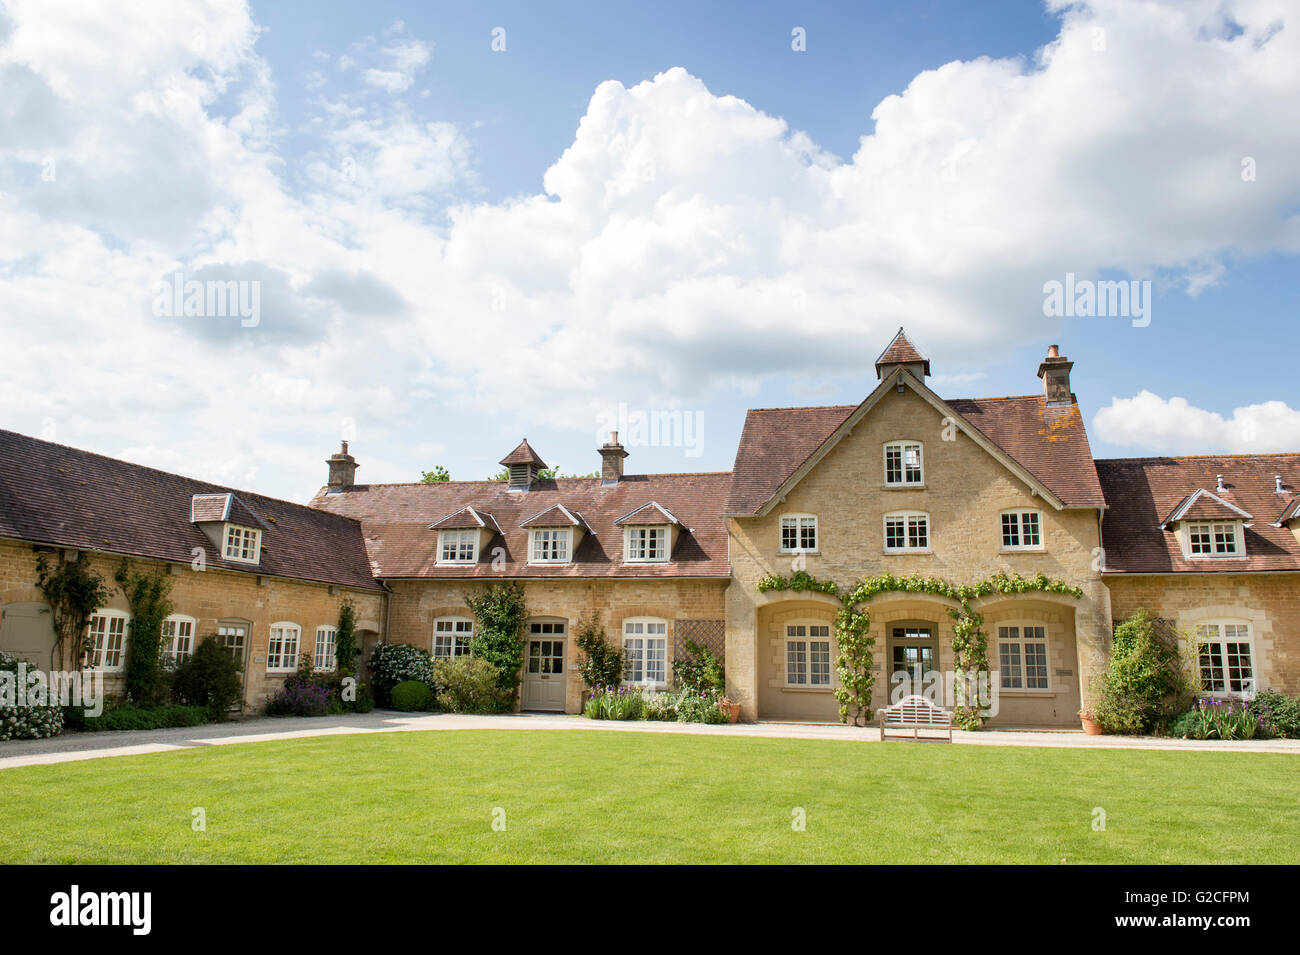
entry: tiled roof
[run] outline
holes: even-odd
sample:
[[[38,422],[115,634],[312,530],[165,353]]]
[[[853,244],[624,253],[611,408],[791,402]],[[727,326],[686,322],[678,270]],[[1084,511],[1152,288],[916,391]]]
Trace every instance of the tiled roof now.
[[[1291,499],[1283,509],[1274,523],[1279,526],[1287,525],[1290,522],[1300,520],[1300,497],[1296,497]]]
[[[677,525],[681,523],[675,516],[656,501],[651,501],[620,517],[614,523],[618,526],[626,526]]]
[[[884,365],[920,363],[924,365],[925,374],[930,374],[930,367],[929,360],[923,356],[906,335],[902,327],[874,363],[878,374]]]
[[[1161,522],[1178,504],[1197,490],[1216,487],[1217,475],[1223,475],[1225,490],[1213,494],[1253,515],[1270,515],[1282,511],[1289,498],[1275,490],[1274,475],[1282,475],[1287,486],[1293,488],[1300,482],[1300,454],[1271,454],[1098,460],[1095,465],[1109,504],[1103,522],[1103,542],[1106,552],[1106,572],[1131,573],[1279,571],[1300,570],[1300,545],[1290,528],[1273,526],[1267,519],[1255,519],[1244,530],[1246,558],[1184,559],[1173,530],[1161,529]]]
[[[532,464],[543,469],[547,467],[545,463],[531,446],[525,438],[514,450],[499,462],[503,466],[526,464]]]
[[[6,431],[0,429],[0,537],[190,564],[194,548],[203,548],[209,567],[378,590],[370,570],[358,523],[305,506],[227,488]],[[230,518],[262,528],[262,557],[259,566],[224,561],[202,529],[191,521],[191,508],[196,497],[233,495]]]
[[[704,577],[726,579],[729,575],[726,529],[721,513],[731,475],[724,473],[625,475],[616,485],[602,487],[600,478],[562,478],[537,481],[529,491],[511,491],[503,481],[426,484],[358,485],[339,492],[319,491],[312,506],[361,520],[376,575],[383,578],[622,577]],[[614,521],[650,501],[658,501],[681,520],[683,527],[669,563],[662,564],[626,564],[622,563],[623,532]],[[494,517],[502,532],[487,542],[480,562],[470,566],[437,566],[437,533],[428,524],[469,504]],[[569,565],[528,565],[528,530],[518,525],[532,516],[561,504],[586,522],[592,532],[584,535]],[[493,568],[491,557],[493,548],[504,546],[506,565]]]
[[[1084,425],[1077,404],[1048,407],[1043,396],[947,400],[948,405],[1070,507],[1100,507],[1104,503]],[[747,416],[733,470],[733,480],[726,506],[726,514],[755,514],[858,406],[840,406],[751,410]]]
[[[500,529],[492,515],[478,511],[473,507],[468,505],[429,525],[431,529],[489,529],[495,532]]]
[[[582,518],[571,511],[562,504],[556,503],[529,517],[520,522],[518,526],[522,528],[587,527]]]
[[[1163,528],[1180,521],[1209,520],[1252,520],[1252,515],[1212,492],[1201,488],[1183,498],[1160,524]]]

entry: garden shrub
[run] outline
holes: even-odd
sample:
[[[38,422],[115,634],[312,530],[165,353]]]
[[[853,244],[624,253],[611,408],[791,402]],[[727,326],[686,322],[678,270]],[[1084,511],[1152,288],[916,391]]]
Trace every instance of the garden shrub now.
[[[330,711],[331,695],[329,687],[300,672],[285,678],[282,688],[268,700],[266,711],[270,716],[294,716],[311,717],[327,715]]]
[[[127,657],[125,671],[126,697],[145,709],[156,707],[170,700],[168,674],[162,663],[162,624],[174,609],[169,597],[172,587],[172,577],[161,567],[148,571],[133,571],[129,561],[124,558],[114,577],[127,600],[131,614],[127,639]]]
[[[240,668],[228,650],[218,642],[214,633],[202,638],[192,654],[175,669],[172,682],[173,694],[177,702],[206,708],[213,721],[227,720],[229,712],[241,702],[243,689]]]
[[[203,706],[172,704],[149,708],[143,708],[128,704],[108,708],[98,717],[86,716],[80,708],[68,708],[74,715],[68,719],[68,726],[86,731],[129,731],[198,726],[212,721],[209,710]]]
[[[677,720],[679,699],[678,695],[668,692],[661,692],[646,697],[645,708],[645,719],[651,721],[665,721],[672,722]]]
[[[58,705],[32,706],[12,706],[0,705],[0,741],[15,739],[41,739],[58,735],[64,727],[64,712]],[[22,658],[0,650],[0,669],[14,674],[16,682]]]
[[[408,644],[381,644],[375,647],[370,658],[370,671],[374,696],[377,706],[392,707],[392,690],[400,683],[412,680],[424,683],[432,690],[434,686],[432,670],[433,662],[428,652]]]
[[[1170,735],[1177,738],[1233,740],[1250,739],[1259,734],[1260,727],[1258,717],[1251,712],[1246,704],[1240,702],[1207,698],[1199,700],[1193,708],[1174,719],[1169,728]]]
[[[440,708],[453,713],[495,713],[509,710],[513,701],[513,693],[502,688],[499,670],[489,662],[474,656],[439,659],[434,666],[434,681],[438,687],[437,702]]]
[[[1161,722],[1185,707],[1191,688],[1183,656],[1174,636],[1164,634],[1157,629],[1155,620],[1144,610],[1140,610],[1116,625],[1109,664],[1096,684],[1096,699],[1091,715],[1108,733],[1139,734],[1151,731]]]
[[[684,646],[688,656],[673,661],[674,674],[681,689],[695,694],[711,692],[721,694],[725,692],[725,672],[723,664],[712,651],[692,640],[687,639]]]
[[[489,585],[482,591],[468,595],[465,602],[475,616],[477,623],[472,644],[473,656],[483,660],[495,667],[498,672],[498,685],[512,704],[518,688],[523,661],[524,644],[523,631],[528,614],[522,584],[516,581]]]
[[[715,692],[706,690],[701,692],[684,692],[680,698],[677,707],[677,722],[695,722],[711,724],[729,723],[729,714],[720,705],[721,695]]]
[[[430,709],[433,701],[433,693],[426,683],[415,680],[407,680],[396,685],[392,691],[392,705],[394,709],[405,712]]]
[[[1248,712],[1255,718],[1262,733],[1272,738],[1293,739],[1300,738],[1300,697],[1290,697],[1276,690],[1266,690],[1258,693],[1247,707]]]
[[[607,640],[603,628],[598,627],[594,620],[583,618],[577,622],[575,642],[578,648],[583,654],[583,658],[578,664],[578,670],[587,687],[616,686],[622,681],[626,666],[626,661],[623,649],[612,644]]]
[[[640,720],[646,718],[646,699],[636,686],[597,686],[584,708],[584,716],[592,719],[607,720]]]

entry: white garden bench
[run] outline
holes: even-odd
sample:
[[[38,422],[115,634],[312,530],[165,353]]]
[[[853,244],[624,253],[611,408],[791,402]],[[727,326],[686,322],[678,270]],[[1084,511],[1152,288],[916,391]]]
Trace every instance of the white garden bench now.
[[[952,712],[936,705],[922,695],[911,695],[890,706],[876,710],[880,721],[882,741],[887,739],[890,730],[912,730],[911,739],[942,741],[940,736],[919,736],[921,730],[947,732],[947,742],[952,742]],[[897,738],[907,738],[906,733],[896,733]]]

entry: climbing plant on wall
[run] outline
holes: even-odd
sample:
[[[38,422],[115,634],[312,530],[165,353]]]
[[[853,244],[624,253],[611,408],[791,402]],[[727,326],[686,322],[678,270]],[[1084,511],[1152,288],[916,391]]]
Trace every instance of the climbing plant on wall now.
[[[84,658],[87,648],[87,625],[92,614],[107,602],[110,593],[101,576],[90,568],[89,560],[85,552],[79,552],[75,558],[63,561],[52,567],[44,554],[38,556],[36,564],[37,588],[51,608],[53,625],[56,637],[51,668],[58,669],[66,651],[70,657],[70,665],[79,669],[84,665]]]
[[[874,637],[869,636],[870,614],[857,608],[885,592],[919,593],[944,597],[960,604],[947,610],[954,622],[952,646],[956,673],[954,723],[964,729],[978,729],[985,720],[979,698],[969,696],[971,687],[981,674],[989,673],[988,640],[983,630],[983,617],[970,608],[971,600],[994,594],[1054,593],[1082,598],[1082,590],[1063,581],[1050,579],[1041,573],[1031,577],[999,572],[972,584],[954,584],[940,578],[911,575],[897,577],[887,573],[868,578],[847,592],[831,581],[821,580],[802,570],[788,577],[768,574],[757,582],[758,591],[813,591],[837,597],[842,605],[836,620],[836,633],[839,649],[836,666],[841,685],[834,690],[842,722],[865,726],[872,716]]]
[[[150,571],[137,571],[124,559],[113,577],[126,598],[130,609],[130,630],[127,642],[126,689],[129,699],[148,708],[162,702],[167,688],[162,678],[162,624],[173,611],[169,596],[173,583],[162,566]]]

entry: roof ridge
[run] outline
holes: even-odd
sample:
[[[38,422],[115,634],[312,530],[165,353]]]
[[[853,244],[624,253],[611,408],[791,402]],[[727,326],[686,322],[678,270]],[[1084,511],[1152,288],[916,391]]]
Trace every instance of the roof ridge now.
[[[355,487],[376,488],[437,486],[458,486],[479,485],[499,487],[507,486],[507,482],[491,479],[484,480],[454,480],[439,482],[414,481],[410,482],[374,482],[355,485]],[[623,475],[624,480],[630,477],[662,478],[710,476],[730,476],[732,471],[720,471],[674,472],[651,472]],[[601,477],[573,477],[541,478],[538,483],[550,481],[576,481],[601,482]],[[321,492],[329,489],[327,485],[322,487]],[[536,493],[534,490],[526,493]]]
[[[1120,463],[1156,461],[1204,460],[1223,459],[1272,458],[1283,457],[1300,458],[1300,452],[1257,452],[1255,453],[1227,453],[1188,455],[1159,455],[1107,458],[1095,458],[1095,463]]]

